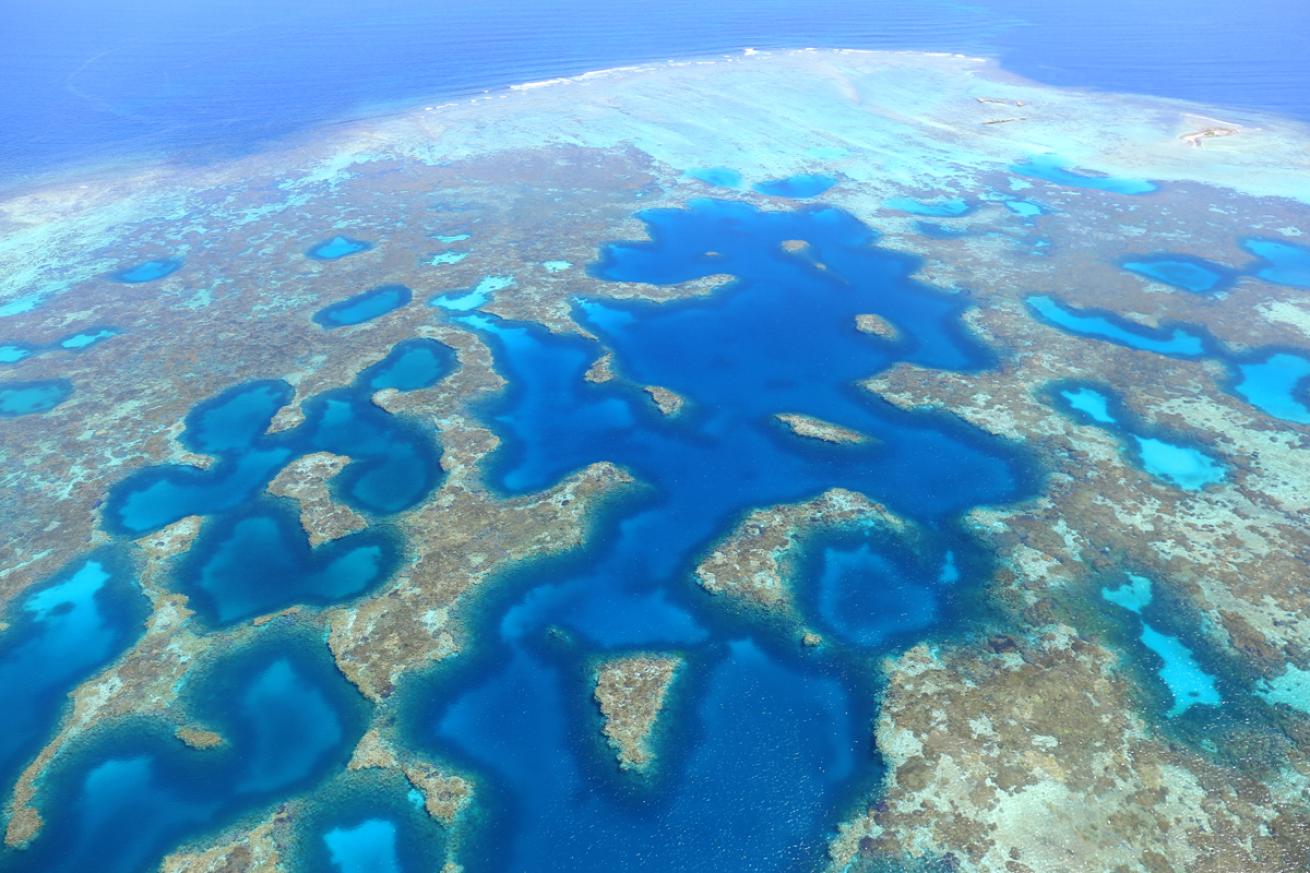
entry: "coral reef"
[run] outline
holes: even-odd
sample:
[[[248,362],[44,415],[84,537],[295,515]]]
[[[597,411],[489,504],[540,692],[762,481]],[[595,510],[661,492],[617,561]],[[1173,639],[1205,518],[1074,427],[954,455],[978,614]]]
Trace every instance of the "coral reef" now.
[[[682,409],[685,403],[685,399],[675,392],[659,386],[646,386],[645,390],[661,413],[667,416],[677,415]]]
[[[858,444],[870,442],[871,438],[856,431],[809,416],[795,413],[781,413],[775,417],[798,436],[838,444]]]
[[[1157,734],[1136,711],[1131,683],[1117,667],[1117,655],[1098,645],[1080,640],[1068,626],[1055,626],[1033,639],[1003,638],[984,648],[916,646],[889,664],[888,685],[878,725],[878,742],[889,769],[885,794],[864,814],[844,825],[832,848],[834,870],[862,858],[953,859],[955,869],[1013,871],[1186,870],[1299,870],[1310,844],[1310,833],[1301,825],[1305,775],[1270,782],[1217,765]]]
[[[634,69],[361,123],[207,166],[153,169],[10,194],[0,203],[0,304],[31,304],[2,319],[6,335],[45,349],[76,330],[113,324],[113,337],[76,353],[34,354],[18,363],[24,380],[66,380],[73,390],[49,411],[5,418],[0,454],[0,602],[11,603],[88,548],[128,539],[151,613],[136,644],[71,691],[58,723],[9,791],[5,843],[22,847],[41,834],[51,768],[99,727],[131,717],[159,721],[188,753],[224,755],[223,733],[178,716],[177,702],[193,671],[278,621],[307,627],[376,712],[347,769],[398,773],[420,793],[427,816],[458,833],[482,783],[404,748],[387,726],[398,682],[478,650],[467,616],[519,565],[583,547],[607,505],[644,487],[627,469],[596,462],[534,492],[507,496],[487,484],[499,440],[483,410],[506,386],[484,337],[427,300],[461,301],[488,277],[513,277],[476,304],[481,311],[574,338],[592,337],[578,308],[609,297],[659,303],[731,292],[732,275],[605,284],[586,272],[541,266],[591,263],[605,240],[647,238],[637,210],[678,208],[707,193],[777,210],[798,205],[743,184],[729,190],[686,175],[688,168],[720,163],[752,183],[818,173],[838,181],[811,210],[837,206],[881,232],[878,244],[918,259],[916,279],[947,290],[964,310],[965,333],[995,354],[989,366],[949,371],[924,364],[936,350],[874,312],[853,319],[868,346],[906,350],[904,361],[849,390],[896,412],[928,410],[1026,447],[1043,465],[1040,498],[972,511],[960,526],[996,566],[979,593],[990,609],[958,636],[852,664],[886,686],[874,729],[887,777],[841,824],[830,848],[832,867],[1033,871],[1298,871],[1310,851],[1310,728],[1302,678],[1309,669],[1310,429],[1266,414],[1233,391],[1232,359],[1310,346],[1305,290],[1263,278],[1238,233],[1299,245],[1310,220],[1304,126],[1256,116],[1215,123],[1184,103],[1038,87],[968,57],[800,51]],[[287,464],[266,490],[293,503],[312,546],[376,526],[408,545],[394,574],[354,600],[290,605],[220,629],[207,626],[177,587],[177,568],[207,522],[192,515],[139,538],[106,533],[104,499],[113,484],[153,464],[217,465],[178,439],[195,403],[251,378],[285,379],[296,396],[272,415],[270,434],[300,427],[306,399],[348,385],[398,344],[419,336],[453,348],[458,367],[431,386],[373,392],[370,406],[401,418],[440,445],[442,481],[418,506],[385,518],[348,505],[338,492],[345,456],[315,451]],[[796,593],[806,538],[829,528],[915,534],[919,527],[853,491],[834,489],[799,503],[750,509],[703,549],[693,582],[754,620],[779,618],[806,661],[823,662],[841,648],[807,627]],[[1137,468],[1107,431],[1079,423],[1051,402],[1049,390],[1072,379],[1111,385],[1144,422],[1203,448],[1227,467],[1224,480],[1186,492]],[[645,651],[596,659],[594,695],[621,767],[641,772],[655,763],[650,740],[684,657]],[[1098,593],[1129,571],[1153,578],[1165,627],[1216,677],[1225,703],[1179,711],[1131,629]],[[225,831],[164,858],[164,871],[280,871],[300,796],[270,804]],[[1183,358],[1076,335],[1035,318],[1026,298],[1037,293],[1079,310],[1102,309],[1140,331],[1185,329],[1204,352]],[[1125,269],[1121,258],[1149,247],[1214,265],[1225,282],[1194,294]],[[624,359],[604,349],[584,365],[587,388],[628,379],[679,429],[705,410],[624,371]],[[374,319],[324,330],[313,315],[383,281],[414,289],[412,300]],[[761,254],[831,276],[841,272],[811,240],[789,239]],[[830,421],[784,413],[789,433],[839,445],[870,439]],[[885,204],[926,192],[961,204],[933,228]],[[455,238],[464,257],[432,261]],[[703,263],[721,270],[722,252],[703,251]]]
[[[683,662],[678,657],[643,654],[606,659],[597,667],[594,696],[604,718],[603,731],[609,743],[615,750],[621,768],[641,771],[655,764],[656,756],[651,747],[651,736],[664,705],[670,687]]]
[[[819,527],[872,526],[890,530],[902,530],[907,522],[860,494],[842,489],[832,489],[804,503],[753,510],[719,543],[704,557],[695,570],[696,581],[710,594],[721,595],[740,605],[792,614],[796,609],[786,580],[796,577],[800,538]]]

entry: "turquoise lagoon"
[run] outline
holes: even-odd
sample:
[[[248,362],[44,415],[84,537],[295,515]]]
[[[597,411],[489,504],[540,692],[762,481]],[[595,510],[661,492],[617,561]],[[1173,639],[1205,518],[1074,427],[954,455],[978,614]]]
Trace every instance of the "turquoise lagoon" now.
[[[1181,716],[1193,707],[1217,707],[1223,702],[1214,677],[1204,669],[1188,646],[1177,637],[1159,631],[1146,617],[1153,602],[1153,581],[1146,577],[1129,573],[1125,583],[1115,588],[1105,587],[1100,591],[1104,600],[1135,615],[1140,628],[1139,640],[1148,657],[1156,664],[1155,673],[1171,701],[1165,715],[1170,718]]]
[[[1127,410],[1118,394],[1108,387],[1081,383],[1057,385],[1048,390],[1058,406],[1082,421],[1102,428],[1119,437],[1125,452],[1138,466],[1154,477],[1186,491],[1196,491],[1226,479],[1226,467],[1201,448],[1180,437],[1146,425],[1140,418]]]
[[[73,385],[65,379],[47,379],[49,380],[0,382],[0,417],[13,417],[47,412],[65,401],[73,392]]]
[[[1033,295],[1026,298],[1029,309],[1038,319],[1074,335],[1110,342],[1130,348],[1176,358],[1217,360],[1229,371],[1225,388],[1260,411],[1275,418],[1299,424],[1310,423],[1310,353],[1296,349],[1268,347],[1238,354],[1225,349],[1203,328],[1192,325],[1172,325],[1150,328],[1128,321],[1109,311],[1071,307],[1048,295]]]
[[[1310,248],[1281,241],[1265,239],[1248,239],[1242,244],[1246,250],[1257,256],[1258,260],[1253,267],[1255,275],[1270,282],[1302,288],[1310,288]]]
[[[756,183],[752,188],[757,192],[772,196],[803,199],[816,197],[826,192],[839,182],[836,178],[825,174],[812,173],[798,175]]]
[[[143,262],[120,270],[113,274],[113,278],[120,282],[128,284],[139,284],[151,282],[164,278],[178,271],[183,265],[181,259],[158,259]]]
[[[495,293],[510,287],[514,281],[513,276],[490,275],[482,278],[473,288],[434,295],[429,301],[430,305],[451,312],[468,312],[477,309],[490,301]]]
[[[316,260],[333,261],[371,250],[374,247],[372,243],[341,235],[337,235],[314,245],[306,251],[307,256]]]
[[[1026,301],[1033,314],[1042,320],[1071,333],[1107,341],[1135,349],[1173,357],[1194,358],[1204,356],[1209,348],[1206,336],[1183,326],[1150,328],[1131,323],[1108,311],[1076,308],[1063,303],[1051,295],[1030,295]]]
[[[1071,166],[1070,162],[1057,155],[1045,154],[1032,156],[1011,166],[1010,170],[1018,175],[1058,185],[1095,190],[1124,195],[1143,195],[1156,191],[1158,186],[1149,180],[1090,173]]]
[[[112,327],[96,327],[82,330],[65,336],[55,341],[47,343],[35,343],[13,342],[0,345],[0,364],[13,364],[52,351],[66,351],[79,352],[120,334],[120,330]]]
[[[1124,269],[1155,281],[1194,293],[1208,293],[1222,288],[1231,283],[1234,272],[1220,265],[1203,259],[1176,255],[1157,255],[1153,256],[1128,258],[1120,262]]]

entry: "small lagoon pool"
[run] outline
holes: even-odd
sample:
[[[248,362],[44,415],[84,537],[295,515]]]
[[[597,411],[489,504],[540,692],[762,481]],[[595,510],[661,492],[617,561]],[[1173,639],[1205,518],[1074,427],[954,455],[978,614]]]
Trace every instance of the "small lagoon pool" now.
[[[1310,248],[1274,240],[1254,238],[1243,241],[1243,247],[1259,259],[1253,267],[1255,275],[1270,282],[1301,288],[1310,288]]]
[[[64,402],[73,392],[72,383],[64,379],[48,379],[42,380],[15,382],[0,382],[0,417],[13,417],[48,412]]]
[[[314,321],[326,329],[331,329],[357,325],[377,318],[408,304],[412,298],[412,292],[406,285],[390,284],[377,287],[325,307],[313,315]]]
[[[1124,269],[1153,281],[1198,294],[1208,293],[1221,289],[1231,283],[1234,272],[1220,265],[1203,259],[1179,255],[1155,255],[1151,256],[1135,256],[1124,259],[1120,264]]]
[[[834,177],[817,173],[809,173],[760,182],[752,186],[756,192],[771,196],[800,199],[812,198],[821,195],[837,184],[838,180]]]
[[[1032,156],[1011,166],[1010,170],[1022,176],[1064,186],[1090,189],[1128,195],[1138,195],[1147,194],[1157,190],[1157,184],[1147,180],[1098,174],[1074,168],[1069,162],[1057,155],[1046,154]]]
[[[166,277],[176,272],[182,267],[183,263],[181,259],[159,259],[146,261],[120,270],[112,274],[112,278],[120,282],[128,284],[140,284],[155,281]]]
[[[1155,663],[1155,674],[1172,702],[1165,714],[1169,718],[1177,718],[1194,707],[1215,707],[1223,703],[1215,677],[1204,669],[1188,646],[1177,637],[1159,631],[1146,617],[1153,600],[1153,582],[1150,578],[1129,573],[1127,582],[1116,588],[1106,587],[1100,591],[1104,600],[1135,615],[1140,626],[1139,640],[1147,658]]]
[[[368,251],[373,248],[373,244],[341,235],[337,235],[314,245],[305,252],[307,256],[316,260],[331,261]]]
[[[1125,453],[1137,466],[1158,479],[1186,491],[1195,491],[1226,480],[1227,468],[1203,449],[1176,435],[1166,434],[1148,426],[1139,418],[1128,411],[1118,394],[1108,387],[1082,383],[1064,383],[1050,389],[1057,406],[1084,423],[1095,425],[1119,437]]]
[[[1072,307],[1048,295],[1030,295],[1025,300],[1031,311],[1042,320],[1070,333],[1108,341],[1131,348],[1174,357],[1189,358],[1201,357],[1208,352],[1206,337],[1181,326],[1150,328],[1129,322],[1108,311]]]

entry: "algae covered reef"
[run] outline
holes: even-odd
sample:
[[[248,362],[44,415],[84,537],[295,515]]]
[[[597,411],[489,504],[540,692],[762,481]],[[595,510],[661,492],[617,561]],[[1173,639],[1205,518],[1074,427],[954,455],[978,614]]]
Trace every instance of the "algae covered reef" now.
[[[220,163],[146,170],[12,192],[0,204],[0,596],[0,691],[16,714],[0,731],[5,870],[332,871],[662,870],[1295,871],[1310,861],[1310,128],[1165,100],[1040,87],[960,56],[803,51],[625,68],[332,128]]]

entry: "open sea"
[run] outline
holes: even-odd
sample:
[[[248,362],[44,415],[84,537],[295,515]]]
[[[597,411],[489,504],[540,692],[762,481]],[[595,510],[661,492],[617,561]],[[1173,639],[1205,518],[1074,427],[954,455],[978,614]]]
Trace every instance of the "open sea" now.
[[[829,47],[957,52],[998,57],[1007,69],[1047,84],[1136,92],[1310,118],[1310,68],[1302,49],[1310,27],[1310,4],[1296,0],[1160,0],[1146,5],[1135,0],[1054,3],[1037,0],[921,0],[911,3],[882,0],[723,0],[716,2],[621,0],[482,0],[478,2],[202,0],[194,3],[159,0],[5,0],[0,3],[0,132],[0,184],[72,164],[103,164],[145,158],[200,160],[257,148],[260,142],[323,123],[471,95],[490,89],[638,62],[713,55],[753,48]]]

